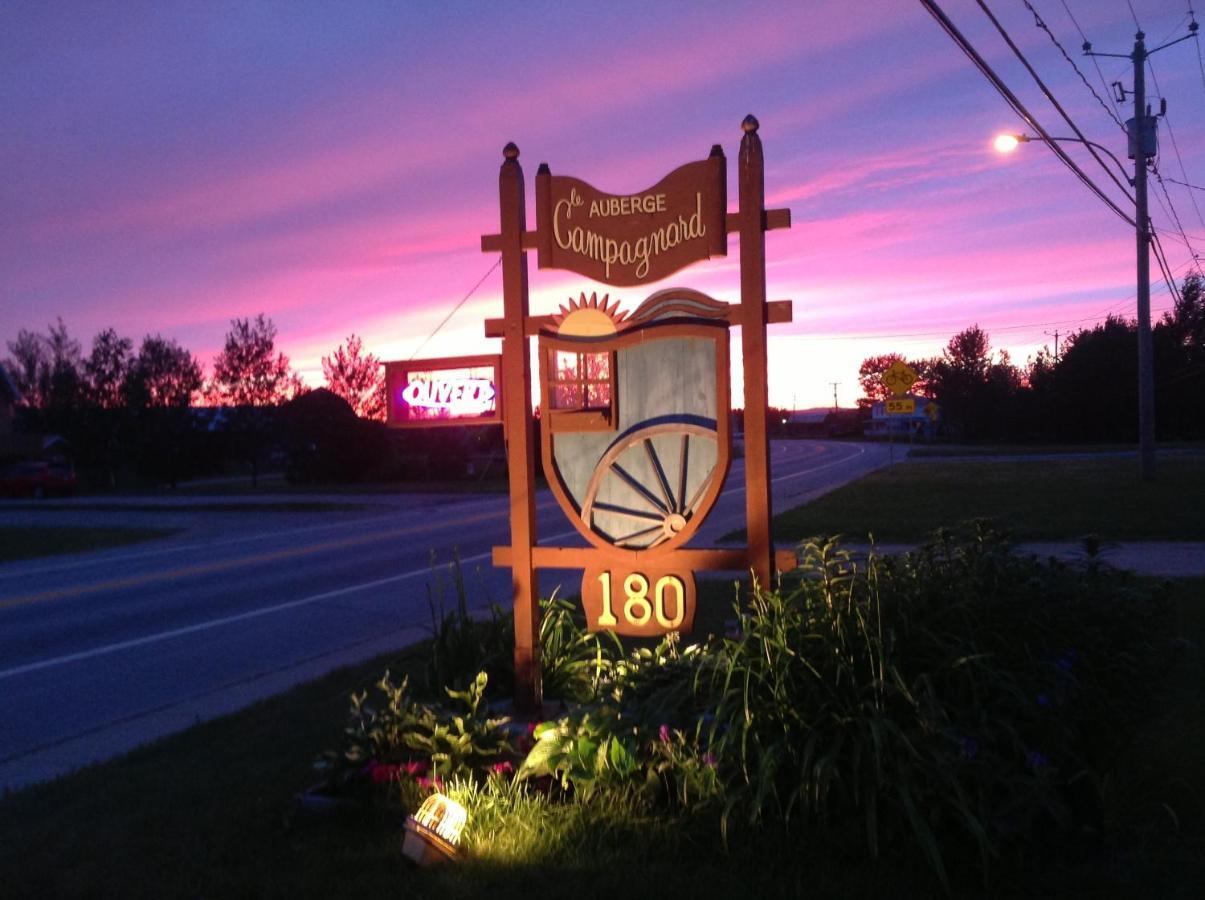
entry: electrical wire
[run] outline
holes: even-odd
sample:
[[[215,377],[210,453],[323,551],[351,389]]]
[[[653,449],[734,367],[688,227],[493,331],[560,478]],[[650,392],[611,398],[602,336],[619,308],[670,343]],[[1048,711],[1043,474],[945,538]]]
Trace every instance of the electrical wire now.
[[[1198,35],[1194,40],[1203,87],[1205,87],[1205,60],[1203,60],[1199,37]],[[1188,1],[1188,11],[1190,23],[1196,24],[1195,13],[1192,6],[1191,0]]]
[[[1131,0],[1126,0],[1126,2],[1134,22],[1135,26],[1141,31],[1142,27],[1139,22],[1133,7]]]
[[[1151,169],[1167,202],[1165,207],[1158,194],[1155,195],[1164,211],[1174,223],[1179,234],[1185,245],[1195,258],[1197,254],[1190,241],[1162,177],[1157,166],[1152,166]]]
[[[1151,229],[1151,245],[1170,294],[1175,302],[1180,302],[1181,298],[1170,271],[1168,263],[1156,230]]]
[[[1124,221],[1132,227],[1136,227],[1135,220],[1114,203],[1051,138],[1024,105],[1000,78],[940,8],[934,0],[920,0],[921,3],[971,61],[989,81],[1024,122],[1039,134],[1051,150],[1081,181],[1091,191],[1108,206]]]
[[[1060,0],[1064,10],[1078,32],[1085,46],[1085,50],[1090,44],[1089,40],[1068,5],[1067,0]],[[1112,99],[1108,84],[1096,56],[1091,56],[1092,61],[1100,79],[1104,93]],[[1116,121],[1121,125],[1123,131],[1125,131],[1125,125],[1121,121],[1120,117],[1115,116]]]
[[[1124,124],[1113,108],[1109,106],[1095,90],[1089,82],[1087,78],[1042,18],[1029,0],[1022,0],[1027,9],[1032,13],[1035,21],[1035,26],[1044,31],[1079,77],[1085,86],[1111,119],[1115,122],[1124,134],[1126,129]]]
[[[485,281],[501,264],[501,255],[495,262],[467,293],[453,308],[427,337],[423,340],[419,346],[408,359],[413,360],[417,355],[444,326]]]
[[[1184,187],[1200,191],[1205,191],[1205,187],[1201,187],[1196,185],[1191,184],[1168,177],[1166,180]]]
[[[1187,181],[1188,177],[1170,119],[1164,113],[1162,117],[1167,128],[1183,179]],[[1163,96],[1153,64],[1148,54],[1147,66],[1158,94]],[[1196,200],[1195,195],[1189,194],[1199,221],[1205,228],[1205,220],[1202,216],[1201,210]]]
[[[1135,202],[1133,197],[1128,193],[1128,185],[1124,184],[1101,157],[1094,146],[1084,135],[1042,79],[990,9],[985,0],[977,0],[978,5],[1031,76],[1040,89],[1092,156],[1131,203]]]

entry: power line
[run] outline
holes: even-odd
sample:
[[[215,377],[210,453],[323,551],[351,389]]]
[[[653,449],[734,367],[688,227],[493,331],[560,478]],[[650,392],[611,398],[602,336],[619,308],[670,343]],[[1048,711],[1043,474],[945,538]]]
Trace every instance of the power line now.
[[[1024,122],[1039,134],[1051,150],[1081,181],[1092,192],[1132,227],[1136,227],[1135,221],[1111,200],[1052,139],[1018,98],[1006,85],[940,8],[934,0],[919,0],[922,4],[964,53],[989,81]]]
[[[1205,191],[1205,187],[1201,187],[1196,185],[1191,184],[1168,177],[1166,180],[1173,183],[1195,190],[1201,191]]]
[[[447,323],[452,317],[500,265],[501,261],[501,255],[487,271],[473,286],[468,292],[452,309],[411,355],[409,359],[413,360],[417,355],[427,344]]]
[[[1194,41],[1203,87],[1205,87],[1205,61],[1203,61],[1199,38]],[[1190,21],[1190,30],[1196,24],[1195,13],[1192,7],[1191,0],[1188,1],[1188,10]],[[1195,28],[1193,30],[1195,35]]]
[[[1155,196],[1164,212],[1172,220],[1185,244],[1191,247],[1189,240],[1176,209],[1157,166],[1151,165],[1150,170],[1155,177],[1167,201],[1166,207],[1157,193]]]
[[[1135,13],[1131,0],[1126,0],[1128,7],[1135,25],[1141,32],[1142,28]]]
[[[976,0],[981,9],[1034,80],[1043,93],[1093,157],[1132,204],[1135,199],[1128,194],[1127,185],[1123,184],[1109,166],[1107,166],[1091,142],[1087,139],[1044,82],[1002,25],[992,13],[985,0]]]
[[[1088,39],[1065,0],[1060,0],[1067,15],[1071,20],[1085,46],[1090,46]],[[1097,58],[1093,56],[1091,59],[1100,79],[1104,92],[1107,96],[1111,96],[1108,85]],[[1120,124],[1123,131],[1126,130],[1124,124],[1118,116],[1114,115],[1115,120]]]
[[[1183,177],[1186,182],[1188,177],[1170,119],[1164,110],[1163,117]],[[1152,62],[1148,55],[1147,66],[1155,85],[1156,91],[1163,96]],[[1205,218],[1202,218],[1202,213],[1194,195],[1189,194],[1199,221],[1205,228]]]
[[[1114,109],[1107,104],[1096,91],[1070,55],[1042,18],[1029,0],[1023,0],[1025,6],[1033,15],[1035,22],[1035,26],[1044,31],[1079,77],[1085,86],[1100,105],[1121,130],[1124,134],[1126,130],[1124,124]]]

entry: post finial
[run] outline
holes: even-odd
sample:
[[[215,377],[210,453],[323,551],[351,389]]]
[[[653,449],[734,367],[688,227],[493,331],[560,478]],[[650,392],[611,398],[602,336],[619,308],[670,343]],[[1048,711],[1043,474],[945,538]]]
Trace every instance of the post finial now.
[[[741,126],[743,131],[748,134],[755,133],[759,130],[759,123],[756,117],[750,114],[743,119]]]
[[[513,142],[508,142],[503,149],[503,156],[508,160],[515,160],[519,157],[520,151],[517,145]]]

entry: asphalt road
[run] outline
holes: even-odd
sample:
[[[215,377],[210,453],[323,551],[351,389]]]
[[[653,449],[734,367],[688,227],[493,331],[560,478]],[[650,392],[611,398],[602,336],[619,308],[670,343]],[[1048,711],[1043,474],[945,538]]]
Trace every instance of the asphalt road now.
[[[41,509],[18,509],[0,502],[0,524],[61,524],[169,527],[183,530],[172,538],[124,548],[0,565],[0,788],[13,788],[57,775],[268,696],[298,682],[423,638],[430,624],[429,599],[433,581],[442,579],[448,604],[455,603],[448,578],[433,579],[432,560],[444,567],[459,552],[474,608],[509,602],[509,572],[490,566],[490,547],[510,542],[505,495],[396,495],[326,497],[361,509],[318,512],[214,511],[196,508],[223,498],[137,498],[137,503],[161,502],[164,512],[101,511],[72,508],[85,501],[50,501]],[[775,441],[772,450],[773,504],[777,511],[793,506],[888,463],[888,448],[871,444]],[[736,461],[720,500],[691,546],[716,546],[720,535],[744,524],[743,466]],[[540,543],[582,543],[549,493],[537,496]],[[544,572],[541,589],[577,593],[579,576],[571,572]],[[228,498],[253,506],[264,498]]]

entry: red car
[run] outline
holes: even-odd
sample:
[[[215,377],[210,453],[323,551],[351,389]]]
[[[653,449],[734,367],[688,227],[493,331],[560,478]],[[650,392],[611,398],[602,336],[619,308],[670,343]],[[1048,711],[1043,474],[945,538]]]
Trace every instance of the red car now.
[[[36,461],[27,461],[14,463],[0,468],[0,496],[41,498],[54,495],[66,496],[74,493],[76,488],[76,475],[69,465]]]

